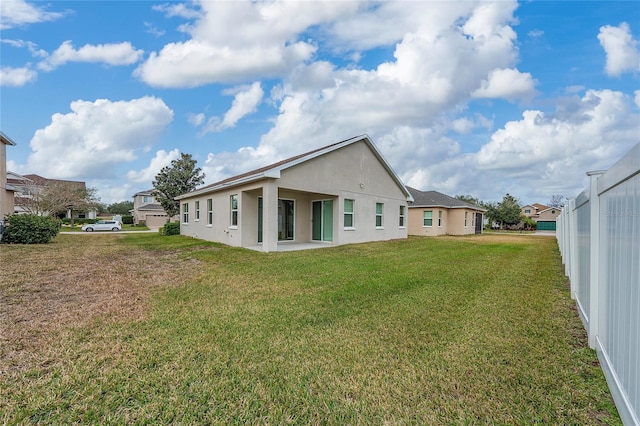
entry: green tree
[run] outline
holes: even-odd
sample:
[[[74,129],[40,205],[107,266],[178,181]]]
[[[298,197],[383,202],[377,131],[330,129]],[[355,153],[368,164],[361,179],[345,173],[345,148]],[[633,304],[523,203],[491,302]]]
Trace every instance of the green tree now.
[[[170,218],[179,214],[180,210],[179,202],[174,198],[180,195],[184,194],[193,190],[204,182],[205,175],[201,172],[201,168],[195,168],[197,161],[192,158],[191,154],[181,153],[181,158],[172,161],[170,165],[164,167],[156,176],[153,182],[154,191],[152,192]]]
[[[129,215],[131,210],[133,210],[133,201],[122,201],[111,204],[107,207],[107,212],[111,214]]]
[[[506,225],[514,225],[519,223],[521,219],[521,209],[519,201],[514,197],[507,193],[499,203],[493,202],[487,203],[485,206],[487,209],[486,215],[490,221],[499,223],[501,229]]]

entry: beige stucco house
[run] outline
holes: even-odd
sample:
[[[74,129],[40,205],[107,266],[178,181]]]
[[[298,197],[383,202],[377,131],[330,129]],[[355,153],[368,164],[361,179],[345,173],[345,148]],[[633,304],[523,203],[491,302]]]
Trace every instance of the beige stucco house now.
[[[7,185],[6,146],[14,146],[17,144],[6,135],[0,131],[0,220],[4,219],[6,215],[12,214],[14,211],[14,189]]]
[[[478,234],[482,233],[484,209],[463,201],[436,191],[421,191],[411,187],[407,187],[414,200],[409,203],[409,210],[408,231],[409,235],[425,236]]]
[[[153,195],[153,189],[142,191],[134,194],[133,199],[134,206],[131,212],[133,217],[133,222],[135,225],[144,224],[151,229],[156,229],[161,227],[169,221],[169,217],[162,206]],[[177,220],[177,216],[171,219]]]
[[[407,238],[407,203],[412,199],[410,193],[367,135],[362,135],[308,152],[250,172],[203,187],[177,197],[181,205],[181,234],[216,242],[270,252],[299,247],[336,245],[403,238]]]
[[[556,231],[556,219],[560,214],[562,209],[557,207],[551,207],[537,203],[523,206],[521,209],[523,215],[537,222],[537,230],[541,230]]]

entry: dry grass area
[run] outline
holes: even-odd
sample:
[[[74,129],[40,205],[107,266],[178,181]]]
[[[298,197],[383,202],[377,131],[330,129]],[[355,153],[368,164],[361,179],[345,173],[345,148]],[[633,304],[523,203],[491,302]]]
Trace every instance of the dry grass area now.
[[[196,260],[180,261],[178,250],[159,252],[136,250],[135,256],[131,256],[127,246],[113,243],[124,235],[105,235],[92,235],[79,240],[77,236],[60,235],[51,243],[46,245],[12,246],[0,246],[0,339],[0,374],[7,372],[45,366],[53,361],[56,353],[47,353],[46,348],[51,348],[53,342],[61,338],[67,330],[84,326],[97,319],[137,320],[145,314],[146,302],[151,290],[160,287],[178,286],[197,273]]]

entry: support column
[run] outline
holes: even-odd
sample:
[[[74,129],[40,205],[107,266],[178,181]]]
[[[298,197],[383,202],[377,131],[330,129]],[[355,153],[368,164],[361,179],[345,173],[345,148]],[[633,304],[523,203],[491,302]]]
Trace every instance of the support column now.
[[[590,271],[589,294],[589,321],[588,338],[589,346],[595,349],[596,345],[596,340],[599,334],[599,321],[600,301],[599,295],[600,284],[599,280],[600,274],[600,199],[597,188],[598,186],[598,178],[606,171],[595,171],[586,173],[590,178]]]
[[[277,251],[278,237],[278,187],[275,179],[268,179],[263,186],[263,223],[262,244],[264,252],[273,252]]]

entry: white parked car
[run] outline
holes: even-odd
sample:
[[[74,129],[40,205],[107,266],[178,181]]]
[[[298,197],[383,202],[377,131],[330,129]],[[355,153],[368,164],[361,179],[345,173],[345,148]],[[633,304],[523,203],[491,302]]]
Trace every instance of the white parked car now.
[[[113,220],[99,220],[93,224],[87,224],[82,226],[82,231],[90,232],[97,231],[119,231],[123,228],[121,222]]]

